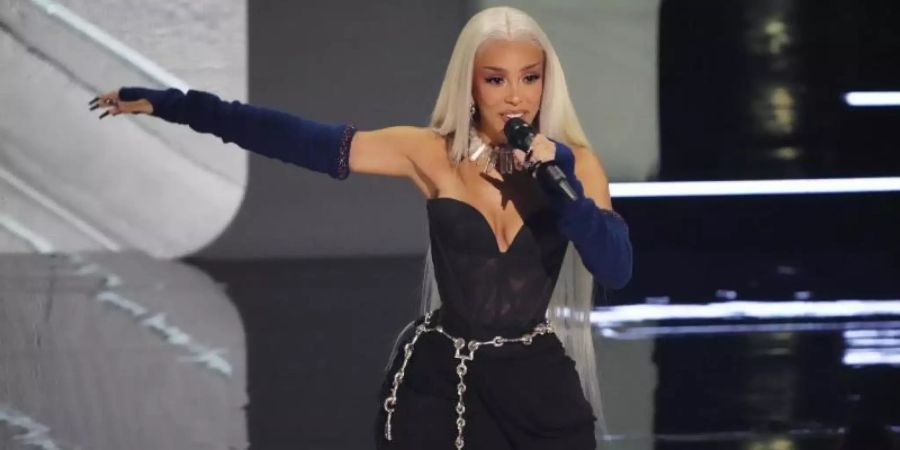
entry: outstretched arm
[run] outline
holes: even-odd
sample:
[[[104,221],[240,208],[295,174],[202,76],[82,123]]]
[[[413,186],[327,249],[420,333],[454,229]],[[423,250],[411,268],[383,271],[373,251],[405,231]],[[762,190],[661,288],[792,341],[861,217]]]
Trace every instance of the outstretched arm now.
[[[556,147],[555,161],[567,176],[570,183],[577,194],[577,199],[572,201],[563,194],[548,188],[547,191],[551,205],[556,212],[561,233],[573,242],[587,268],[601,284],[617,290],[627,284],[632,274],[633,258],[628,226],[624,219],[612,209],[607,177],[597,156],[590,149],[580,148],[574,151],[564,144],[557,142]]]
[[[150,114],[170,122],[184,124],[199,132],[214,134],[227,143],[232,142],[247,150],[315,171],[327,174],[336,179],[344,179],[352,172],[415,178],[412,160],[413,151],[427,134],[427,130],[414,127],[391,127],[379,130],[357,132],[356,126],[346,124],[324,124],[281,111],[233,101],[228,102],[209,92],[190,90],[186,93],[173,89],[160,90],[137,87],[124,87],[118,90],[97,97],[90,103],[110,108],[101,117],[111,113],[115,115],[125,112]]]

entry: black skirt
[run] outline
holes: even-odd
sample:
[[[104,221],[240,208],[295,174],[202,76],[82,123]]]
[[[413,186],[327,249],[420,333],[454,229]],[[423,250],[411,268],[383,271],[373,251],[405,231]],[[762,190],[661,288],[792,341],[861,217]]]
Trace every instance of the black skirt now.
[[[508,343],[501,347],[484,346],[478,349],[473,360],[467,363],[464,398],[465,410],[464,446],[465,450],[544,449],[588,450],[597,448],[594,427],[595,417],[582,389],[574,361],[565,354],[563,346],[555,334],[536,336],[532,345],[526,346],[520,343]],[[379,391],[375,435],[377,449],[453,449],[458,432],[456,406],[458,400],[455,350],[450,340],[436,333],[423,333],[416,343],[398,394],[392,420],[392,441],[385,439],[386,413],[382,406],[393,384],[394,375],[403,362],[403,346],[413,338],[411,334],[403,340]]]

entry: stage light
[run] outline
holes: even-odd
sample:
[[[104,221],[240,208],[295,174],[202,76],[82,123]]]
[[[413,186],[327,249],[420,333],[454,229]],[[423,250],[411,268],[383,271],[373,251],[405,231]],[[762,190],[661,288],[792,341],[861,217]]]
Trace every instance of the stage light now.
[[[882,106],[900,106],[900,92],[883,91],[881,92],[848,92],[844,97],[847,104],[851,106],[861,107]]]
[[[610,192],[612,197],[675,197],[698,196],[747,195],[823,194],[877,192],[891,192],[900,191],[900,177],[868,177],[864,178],[789,179],[767,180],[682,181],[664,182],[630,182],[610,183]]]

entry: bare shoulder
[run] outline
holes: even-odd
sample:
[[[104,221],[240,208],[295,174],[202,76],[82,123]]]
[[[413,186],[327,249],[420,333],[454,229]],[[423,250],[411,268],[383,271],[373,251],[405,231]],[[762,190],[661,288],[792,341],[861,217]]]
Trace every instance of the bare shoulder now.
[[[599,155],[593,150],[585,146],[573,146],[572,150],[575,160],[575,172],[576,176],[582,183],[584,188],[585,196],[592,198],[601,208],[612,209],[608,178]]]
[[[445,138],[429,127],[406,126],[393,126],[380,129],[357,132],[352,142],[349,158],[351,172],[409,178],[424,195],[431,196],[436,190],[437,180],[446,164]]]
[[[448,157],[448,142],[446,137],[429,127],[423,127],[418,130],[420,144],[412,153],[412,157],[415,173],[411,179],[426,199],[434,197],[454,171]]]
[[[575,160],[575,168],[576,174],[580,179],[582,175],[592,178],[602,178],[605,182],[607,178],[604,167],[598,154],[590,148],[585,146],[573,146],[572,150]]]
[[[407,126],[393,126],[374,130],[358,131],[352,140],[349,158],[350,172],[357,173],[403,177],[408,177],[412,175],[413,164],[416,157],[417,149],[427,146],[432,139],[430,130],[421,127]]]
[[[447,138],[432,128],[428,127],[421,127],[416,129],[418,145],[413,153],[414,160],[424,168],[431,168],[438,169],[449,165],[449,161],[447,157]]]

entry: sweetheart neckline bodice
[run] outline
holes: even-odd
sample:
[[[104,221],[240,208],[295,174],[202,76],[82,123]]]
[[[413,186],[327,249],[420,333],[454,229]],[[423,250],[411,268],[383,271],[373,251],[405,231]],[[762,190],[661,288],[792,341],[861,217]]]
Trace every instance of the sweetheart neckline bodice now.
[[[438,201],[449,200],[451,204],[457,204],[475,213],[480,217],[480,221],[487,229],[493,238],[495,245],[496,252],[501,255],[507,255],[518,241],[531,219],[540,213],[550,211],[547,209],[536,209],[527,214],[522,216],[523,222],[516,231],[505,250],[501,249],[497,235],[492,228],[488,219],[480,210],[468,202],[452,197],[434,197],[426,200],[429,207]]]
[[[477,208],[465,201],[452,197],[437,197],[427,200],[427,210],[431,255],[436,285],[442,303],[447,309],[442,322],[447,330],[453,330],[464,336],[481,339],[501,335],[512,335],[526,331],[544,317],[567,247],[567,240],[558,231],[553,210],[549,208],[538,208],[524,215],[523,224],[514,237],[505,252],[501,250],[486,218]]]

